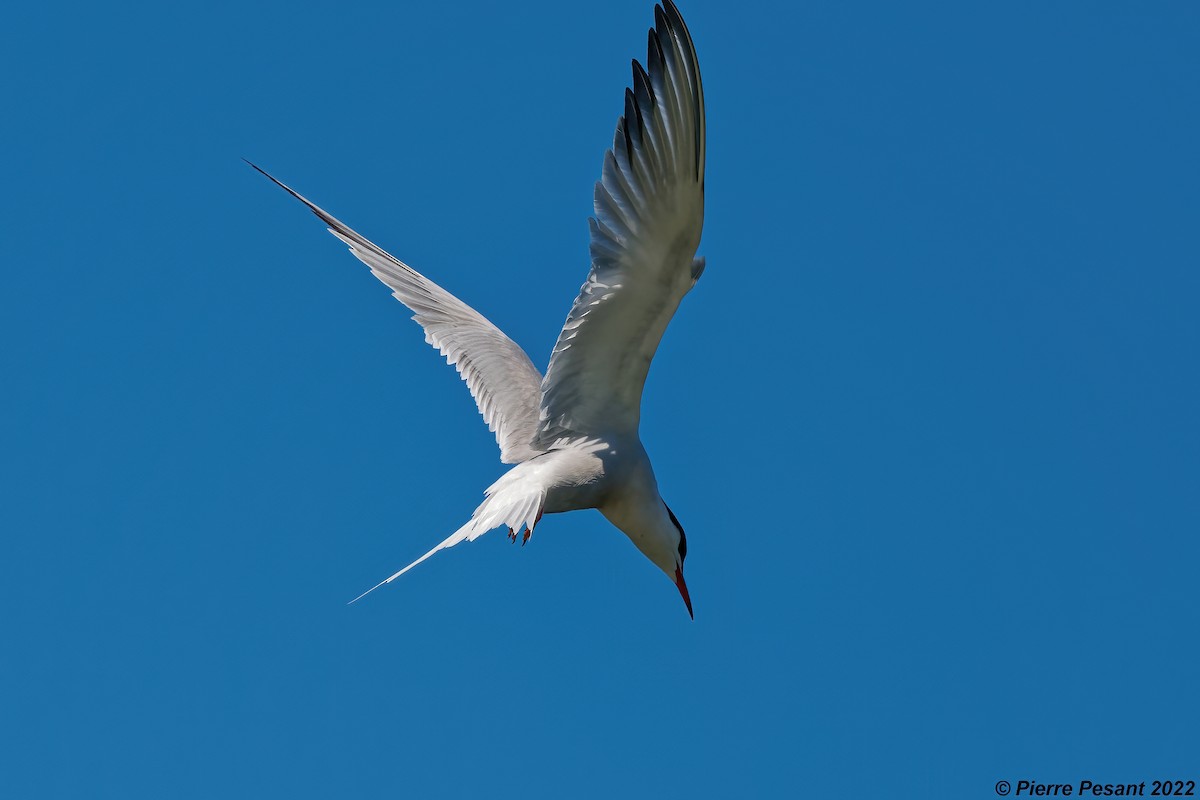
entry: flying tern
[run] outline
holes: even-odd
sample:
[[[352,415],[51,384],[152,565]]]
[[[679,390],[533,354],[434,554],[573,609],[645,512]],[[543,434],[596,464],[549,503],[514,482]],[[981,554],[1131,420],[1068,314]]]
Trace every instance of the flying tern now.
[[[504,526],[514,542],[523,528],[526,543],[543,515],[595,507],[645,555],[673,581],[692,616],[692,602],[682,573],[688,545],[683,527],[660,495],[651,462],[639,438],[641,398],[649,367],[669,320],[704,271],[704,258],[694,258],[701,236],[704,203],[705,121],[701,80],[692,37],[672,0],[655,6],[655,26],[649,30],[646,67],[633,60],[632,87],[625,90],[624,111],[594,190],[594,217],[589,220],[591,268],[555,344],[544,378],[521,348],[482,315],[258,167],[250,165],[307,206],[412,312],[427,338],[459,372],[498,443],[502,463],[515,465],[484,492],[486,497],[463,526],[423,556],[358,597],[392,581],[441,550]]]

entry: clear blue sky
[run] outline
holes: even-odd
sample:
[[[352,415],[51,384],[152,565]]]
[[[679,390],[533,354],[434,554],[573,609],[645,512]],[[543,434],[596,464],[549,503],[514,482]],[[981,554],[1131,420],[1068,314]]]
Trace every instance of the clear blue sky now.
[[[249,157],[481,310],[543,363],[587,267],[587,213],[634,57],[642,57],[653,3],[205,3],[26,4],[8,9],[0,35],[4,119],[0,165],[4,291],[0,297],[0,737],[0,795],[16,798],[409,797],[992,797],[995,781],[1199,779],[1200,350],[1200,11],[1191,3],[684,3],[701,59],[708,104],[706,272],[668,331],[647,388],[642,430],[665,496],[688,529],[692,623],[671,583],[595,512],[547,518],[524,550],[493,534],[440,555],[354,607],[345,602],[458,528],[503,467],[467,393],[385,289],[307,212],[239,160]]]

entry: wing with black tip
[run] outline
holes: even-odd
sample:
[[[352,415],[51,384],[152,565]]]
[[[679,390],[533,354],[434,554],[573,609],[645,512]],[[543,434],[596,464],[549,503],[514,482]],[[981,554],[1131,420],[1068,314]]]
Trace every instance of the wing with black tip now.
[[[537,430],[541,376],[524,351],[499,329],[471,307],[386,252],[254,164],[250,165],[304,204],[328,226],[330,232],[349,246],[351,252],[368,266],[376,277],[393,291],[394,296],[414,313],[413,317],[424,329],[427,342],[439,350],[465,381],[485,421],[496,436],[503,463],[520,463],[542,452],[531,445]]]
[[[558,338],[542,386],[539,442],[543,447],[566,433],[635,433],[639,425],[642,393],[649,366],[665,330],[684,295],[696,284],[705,262],[694,258],[701,236],[704,202],[705,126],[703,93],[695,49],[686,25],[671,0],[664,0],[664,7],[655,6],[655,28],[650,29],[646,67],[634,61],[632,87],[625,92],[625,114],[619,119],[612,148],[605,153],[601,180],[595,186],[590,248],[591,270]]]

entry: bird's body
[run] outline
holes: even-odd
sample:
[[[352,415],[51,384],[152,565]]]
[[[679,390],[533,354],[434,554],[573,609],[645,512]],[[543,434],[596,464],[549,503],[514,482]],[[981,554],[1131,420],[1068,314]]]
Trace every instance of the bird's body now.
[[[633,89],[626,89],[626,108],[596,187],[591,233],[591,270],[558,338],[544,379],[522,349],[477,312],[266,173],[267,177],[307,205],[408,308],[425,330],[427,342],[439,349],[464,379],[501,449],[501,461],[515,465],[486,491],[486,497],[465,525],[428,553],[378,585],[387,584],[438,551],[504,526],[514,540],[523,528],[526,541],[544,514],[595,508],[631,539],[641,552],[674,580],[691,613],[691,601],[681,572],[687,549],[684,531],[659,494],[653,468],[638,435],[642,390],[653,355],[681,300],[701,276],[705,261],[694,258],[703,221],[704,143],[703,94],[692,40],[672,0],[664,0],[665,8],[655,7],[656,25],[650,32],[646,70],[634,61]]]

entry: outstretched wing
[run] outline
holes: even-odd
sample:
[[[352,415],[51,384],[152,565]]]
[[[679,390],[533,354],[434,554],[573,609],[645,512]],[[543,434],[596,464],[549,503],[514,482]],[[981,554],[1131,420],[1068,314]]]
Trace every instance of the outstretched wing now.
[[[602,176],[594,192],[595,219],[590,220],[592,268],[556,343],[542,386],[539,441],[546,445],[567,431],[584,433],[637,432],[644,381],[660,339],[684,295],[693,287],[703,268],[703,260],[693,260],[702,233],[705,144],[704,102],[695,49],[685,23],[671,0],[663,0],[665,8],[655,6],[656,25],[649,33],[647,68],[633,62],[633,88],[625,90],[625,115],[619,119],[612,148],[605,153]]]
[[[394,296],[414,313],[413,319],[424,328],[427,342],[437,348],[456,369],[467,385],[485,421],[497,437],[503,463],[520,463],[544,451],[531,445],[537,430],[541,375],[521,348],[494,325],[469,306],[354,231],[254,164],[247,163],[303,203],[329,227],[330,232],[347,244],[354,255],[366,264],[377,278],[393,290]]]

